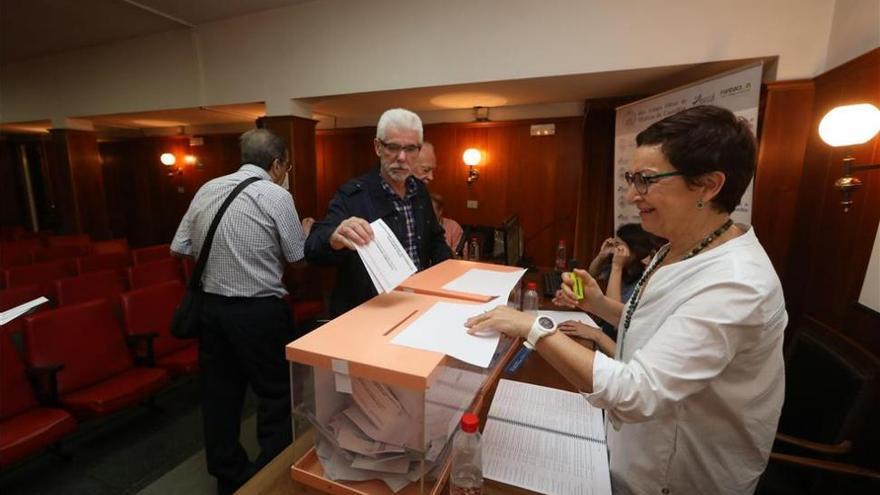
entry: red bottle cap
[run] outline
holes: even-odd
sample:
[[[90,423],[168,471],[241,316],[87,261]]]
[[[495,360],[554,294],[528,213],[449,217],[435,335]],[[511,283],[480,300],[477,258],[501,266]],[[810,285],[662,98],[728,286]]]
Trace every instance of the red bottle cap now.
[[[472,413],[464,413],[461,419],[460,424],[461,430],[467,433],[472,433],[476,432],[479,425],[479,420],[478,416]]]
[[[537,283],[535,282],[528,282],[527,285],[527,290],[536,290],[537,288]]]

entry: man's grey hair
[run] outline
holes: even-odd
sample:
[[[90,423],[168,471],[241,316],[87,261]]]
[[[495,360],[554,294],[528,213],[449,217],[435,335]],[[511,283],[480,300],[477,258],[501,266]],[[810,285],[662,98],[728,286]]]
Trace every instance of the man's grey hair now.
[[[271,167],[275,159],[283,160],[287,152],[287,146],[283,139],[267,129],[253,129],[244,133],[240,136],[241,164],[254,164],[268,171]]]
[[[381,140],[385,140],[388,132],[391,129],[416,131],[418,135],[418,140],[420,144],[423,139],[423,128],[421,120],[418,115],[411,111],[401,108],[394,108],[384,112],[378,121],[376,137]]]

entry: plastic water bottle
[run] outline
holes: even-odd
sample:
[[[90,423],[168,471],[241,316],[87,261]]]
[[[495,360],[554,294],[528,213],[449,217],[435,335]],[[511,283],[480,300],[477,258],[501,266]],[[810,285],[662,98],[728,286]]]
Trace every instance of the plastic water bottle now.
[[[555,263],[555,270],[558,272],[562,272],[566,271],[567,265],[567,257],[565,240],[559,240],[558,245],[556,250]]]
[[[473,236],[470,241],[468,245],[468,253],[467,258],[468,260],[477,261],[480,259],[480,246],[478,238],[475,236]]]
[[[452,454],[452,468],[450,478],[450,495],[481,495],[483,483],[480,434],[478,429],[479,419],[474,413],[465,413],[462,417],[460,423],[460,429],[456,434],[453,440]]]
[[[537,285],[534,281],[527,284],[527,289],[523,297],[523,310],[524,312],[537,314],[539,305],[539,297],[537,293]]]
[[[512,291],[510,292],[507,305],[513,309],[520,310],[522,305],[522,296],[521,283],[517,283],[514,287]]]

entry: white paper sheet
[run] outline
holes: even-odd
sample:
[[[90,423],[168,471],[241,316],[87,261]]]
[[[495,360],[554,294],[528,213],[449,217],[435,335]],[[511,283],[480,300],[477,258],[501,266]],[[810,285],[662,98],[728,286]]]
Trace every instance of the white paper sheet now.
[[[19,317],[28,313],[40,305],[48,302],[47,297],[40,297],[38,298],[0,313],[0,326],[4,325]]]
[[[467,363],[484,368],[489,366],[500,338],[496,331],[483,335],[468,335],[464,323],[471,317],[499,306],[497,302],[480,305],[472,305],[438,302],[391,340],[393,344],[439,352],[456,358]]]
[[[525,269],[509,272],[503,272],[479,269],[471,269],[460,276],[443,286],[444,289],[453,291],[490,296],[504,296],[505,299],[513,289],[525,272]]]
[[[590,405],[580,394],[501,379],[494,397],[483,434],[483,451],[484,477],[537,492],[551,494],[611,495],[611,490],[602,411]]]
[[[385,293],[391,291],[407,278],[416,272],[416,268],[412,260],[393,232],[381,218],[370,224],[373,230],[374,238],[367,246],[356,246],[357,251],[366,268],[369,275],[378,293]]]

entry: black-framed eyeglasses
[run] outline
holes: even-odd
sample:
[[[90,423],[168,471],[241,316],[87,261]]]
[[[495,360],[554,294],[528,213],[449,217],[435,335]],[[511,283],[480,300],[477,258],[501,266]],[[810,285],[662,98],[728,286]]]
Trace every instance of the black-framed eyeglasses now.
[[[632,172],[625,172],[624,177],[627,184],[635,187],[636,191],[640,194],[646,194],[648,190],[649,185],[667,177],[678,176],[685,175],[681,172],[677,171],[651,175],[645,175],[640,172],[630,173]]]
[[[402,145],[395,143],[389,143],[377,138],[377,140],[387,151],[396,155],[402,151],[408,155],[413,155],[419,153],[423,145],[419,144]]]

